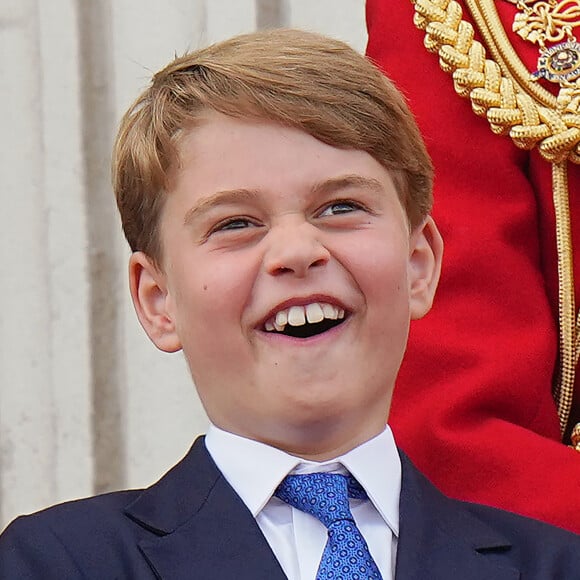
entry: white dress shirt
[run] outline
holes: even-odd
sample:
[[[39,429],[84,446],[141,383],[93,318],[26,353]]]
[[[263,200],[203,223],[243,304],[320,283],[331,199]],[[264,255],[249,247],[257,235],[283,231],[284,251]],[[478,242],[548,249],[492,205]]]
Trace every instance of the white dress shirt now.
[[[365,539],[384,580],[393,580],[395,573],[397,540],[399,531],[399,500],[401,484],[401,463],[391,431],[388,426],[381,434],[339,457],[325,462],[316,462],[304,460],[262,443],[229,433],[211,425],[206,436],[206,447],[224,476],[251,512],[289,580],[314,580],[327,539],[327,530],[321,522],[312,516],[292,507],[273,495],[280,482],[289,474],[301,474],[317,472],[351,473],[366,491],[370,501],[350,499],[350,506],[354,518]]]

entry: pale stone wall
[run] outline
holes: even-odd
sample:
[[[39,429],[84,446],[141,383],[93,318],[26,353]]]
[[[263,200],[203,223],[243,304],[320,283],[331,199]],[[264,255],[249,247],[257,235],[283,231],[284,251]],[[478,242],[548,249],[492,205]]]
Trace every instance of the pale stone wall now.
[[[196,396],[181,355],[165,355],[156,351],[140,330],[129,301],[126,278],[127,247],[122,237],[109,182],[110,147],[119,117],[148,81],[151,74],[178,53],[238,33],[272,25],[297,26],[338,36],[362,52],[365,44],[364,0],[66,0],[0,0],[0,305],[0,531],[15,515],[65,500],[115,488],[141,486],[153,482],[185,452],[195,435],[204,431],[207,420]]]

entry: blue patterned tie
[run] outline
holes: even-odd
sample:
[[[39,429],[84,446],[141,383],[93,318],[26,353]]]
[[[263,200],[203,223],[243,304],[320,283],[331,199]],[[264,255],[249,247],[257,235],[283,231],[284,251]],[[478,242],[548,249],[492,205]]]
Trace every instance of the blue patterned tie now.
[[[317,573],[316,580],[354,580],[383,579],[353,518],[349,505],[348,498],[366,499],[367,495],[358,482],[351,476],[328,473],[314,473],[305,475],[288,475],[277,489],[275,495],[290,505],[319,519],[328,530],[328,538]]]

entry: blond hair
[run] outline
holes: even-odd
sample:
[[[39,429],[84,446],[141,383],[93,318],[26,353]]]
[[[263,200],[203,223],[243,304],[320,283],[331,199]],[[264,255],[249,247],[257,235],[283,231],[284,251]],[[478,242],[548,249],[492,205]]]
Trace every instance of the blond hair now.
[[[158,224],[170,173],[177,164],[179,139],[187,129],[193,128],[209,109],[229,116],[268,120],[299,129],[332,146],[366,151],[390,172],[411,227],[417,226],[430,211],[432,203],[432,165],[415,122],[403,98],[394,86],[374,65],[343,42],[305,31],[279,29],[242,35],[177,58],[154,76],[151,85],[141,94],[122,119],[113,154],[113,185],[126,237],[132,250],[143,250],[159,265],[161,258]]]

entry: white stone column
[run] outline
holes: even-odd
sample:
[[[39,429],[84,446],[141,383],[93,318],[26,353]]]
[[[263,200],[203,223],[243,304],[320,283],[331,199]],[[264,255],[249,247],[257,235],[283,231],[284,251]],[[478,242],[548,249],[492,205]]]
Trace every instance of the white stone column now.
[[[0,262],[2,266],[0,302],[3,306],[0,323],[0,527],[19,512],[36,510],[56,501],[92,492],[88,386],[87,299],[85,218],[78,101],[78,78],[74,2],[56,1],[48,4],[29,0],[9,0],[0,4],[0,122],[2,137],[0,161],[0,205],[3,217],[0,233]]]
[[[80,95],[78,16],[75,0],[54,0],[49,3],[37,0],[40,44],[39,62],[42,84],[42,145],[47,234],[48,274],[45,278],[50,299],[49,342],[48,355],[50,359],[53,405],[53,428],[55,449],[53,470],[56,478],[56,502],[92,493],[93,467],[91,448],[91,418],[92,414],[89,327],[89,301],[87,215],[85,168],[82,141],[83,124]],[[72,33],[63,35],[63,29]]]
[[[289,25],[295,27],[318,32],[329,35],[344,41],[360,52],[364,52],[367,39],[365,25],[365,0],[289,0]]]
[[[256,29],[257,22],[256,5],[256,0],[236,0],[236,3],[229,0],[205,0],[206,10],[207,26],[205,39],[207,43],[212,43],[239,34],[250,32]]]

